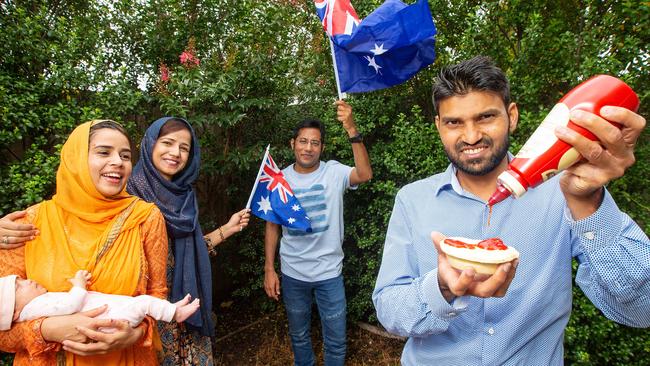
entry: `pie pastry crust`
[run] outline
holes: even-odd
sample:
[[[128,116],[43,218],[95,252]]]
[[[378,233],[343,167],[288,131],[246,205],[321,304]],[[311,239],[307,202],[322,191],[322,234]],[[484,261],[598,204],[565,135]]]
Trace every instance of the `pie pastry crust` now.
[[[447,256],[449,263],[456,269],[461,270],[473,268],[479,273],[491,275],[495,272],[499,264],[511,261],[519,257],[519,252],[515,249],[509,246],[506,250],[487,250],[476,246],[474,249],[460,248],[450,245],[445,242],[448,239],[460,241],[470,244],[477,244],[482,240],[471,239],[460,237],[450,237],[443,240],[440,245],[441,249]]]

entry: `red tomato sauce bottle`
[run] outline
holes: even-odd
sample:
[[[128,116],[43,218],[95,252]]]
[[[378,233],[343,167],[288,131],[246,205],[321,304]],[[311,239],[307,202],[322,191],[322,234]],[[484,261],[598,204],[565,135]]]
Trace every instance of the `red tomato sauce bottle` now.
[[[597,140],[596,136],[586,129],[572,122],[569,117],[571,111],[575,109],[587,111],[600,116],[600,110],[604,105],[620,106],[636,112],[640,102],[635,92],[624,82],[614,77],[606,75],[597,75],[580,84],[564,96],[553,108],[510,163],[508,169],[499,175],[497,179],[497,189],[487,201],[490,207],[512,195],[518,198],[524,194],[530,187],[535,187],[569,167],[580,159],[581,155],[569,144],[555,137],[554,131],[557,126],[565,126],[577,132],[593,141]],[[620,128],[620,124],[609,122]]]

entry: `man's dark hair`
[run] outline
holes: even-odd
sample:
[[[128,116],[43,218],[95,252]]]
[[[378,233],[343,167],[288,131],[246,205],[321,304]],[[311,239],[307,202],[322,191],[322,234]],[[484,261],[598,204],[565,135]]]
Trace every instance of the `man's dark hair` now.
[[[323,123],[319,120],[315,119],[306,119],[301,121],[297,124],[293,130],[293,139],[297,138],[301,129],[306,128],[316,128],[320,130],[321,138],[321,143],[324,143],[325,139],[325,127]]]
[[[439,103],[443,100],[452,96],[465,95],[473,91],[482,91],[493,92],[501,97],[506,107],[510,104],[510,90],[509,83],[503,71],[495,65],[491,58],[484,56],[477,56],[473,58],[452,66],[444,67],[434,81],[432,101],[437,114],[439,114]]]

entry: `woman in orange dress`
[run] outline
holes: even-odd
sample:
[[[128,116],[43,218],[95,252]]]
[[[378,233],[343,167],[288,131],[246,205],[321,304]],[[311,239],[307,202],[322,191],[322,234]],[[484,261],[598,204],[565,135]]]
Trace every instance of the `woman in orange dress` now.
[[[124,189],[132,171],[131,145],[125,130],[116,122],[103,120],[87,122],[77,127],[71,134],[62,149],[60,165],[57,172],[56,193],[51,199],[30,207],[22,220],[22,224],[34,224],[41,233],[23,247],[5,250],[0,253],[0,276],[15,274],[38,281],[49,291],[67,291],[71,285],[67,280],[79,270],[87,270],[94,274],[88,290],[134,296],[144,294],[165,298],[167,293],[165,274],[167,251],[167,238],[164,219],[157,207],[128,194]],[[8,330],[0,330],[0,351],[16,353],[14,364],[35,366],[60,364],[77,365],[156,365],[160,343],[153,319],[147,318],[137,327],[131,328],[126,321],[94,319],[106,309],[101,308],[81,314],[46,318],[15,324]],[[113,332],[103,332],[107,328],[113,328]]]

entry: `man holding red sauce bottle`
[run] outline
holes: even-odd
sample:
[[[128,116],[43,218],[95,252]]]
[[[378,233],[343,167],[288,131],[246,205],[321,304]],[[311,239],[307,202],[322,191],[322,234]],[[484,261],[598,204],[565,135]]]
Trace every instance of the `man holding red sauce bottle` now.
[[[573,111],[570,120],[595,134],[602,143],[592,141],[568,128],[555,128],[555,135],[575,148],[585,159],[518,198],[508,197],[494,207],[490,225],[486,225],[489,213],[488,200],[497,187],[497,176],[507,169],[512,156],[509,152],[509,134],[515,130],[519,115],[517,105],[510,101],[509,85],[504,73],[487,57],[476,57],[442,70],[433,87],[433,101],[437,112],[435,123],[451,164],[446,171],[405,186],[398,192],[387,232],[382,262],[373,296],[378,318],[388,331],[408,337],[401,359],[403,365],[451,365],[490,364],[558,365],[563,363],[563,335],[572,307],[572,258],[579,262],[575,281],[587,296],[608,318],[627,326],[650,327],[650,242],[643,230],[618,208],[604,186],[612,180],[621,177],[634,162],[634,145],[645,125],[645,118],[625,108],[607,106],[600,109],[601,116],[622,126],[621,131],[595,114]],[[451,267],[438,245],[445,235],[478,239],[497,237],[520,252],[520,259],[500,264],[493,276],[480,275],[473,269],[457,270]]]

